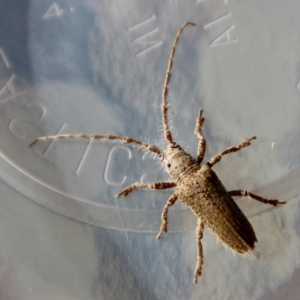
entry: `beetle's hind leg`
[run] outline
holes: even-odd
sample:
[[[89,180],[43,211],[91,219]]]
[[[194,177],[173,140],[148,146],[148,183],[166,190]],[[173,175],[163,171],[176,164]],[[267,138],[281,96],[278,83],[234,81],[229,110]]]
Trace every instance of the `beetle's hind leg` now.
[[[275,206],[276,206],[279,204],[284,204],[287,202],[285,201],[281,201],[274,199],[267,199],[256,195],[249,192],[245,190],[232,190],[234,191],[230,191],[227,193],[231,196],[248,196],[255,200],[256,200],[265,204],[269,204]]]
[[[204,223],[199,217],[198,219],[198,223],[196,232],[197,244],[198,247],[197,252],[197,263],[194,274],[194,283],[197,283],[197,278],[201,276],[201,272],[203,263],[203,252],[201,240],[203,236]]]
[[[204,109],[200,109],[199,112],[199,114],[196,121],[196,126],[194,132],[194,133],[199,139],[197,157],[197,163],[201,164],[201,163],[203,160],[205,154],[206,148],[206,141],[203,135],[202,131],[202,127],[205,120],[203,116],[202,118],[203,110]]]

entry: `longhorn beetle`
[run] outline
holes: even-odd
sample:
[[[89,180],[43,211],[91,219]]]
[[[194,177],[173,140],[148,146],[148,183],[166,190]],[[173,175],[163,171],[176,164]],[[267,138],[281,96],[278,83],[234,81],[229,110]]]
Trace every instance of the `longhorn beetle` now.
[[[102,139],[129,144],[133,144],[157,155],[164,165],[172,180],[168,182],[157,182],[146,184],[137,182],[123,189],[116,197],[125,196],[138,189],[149,189],[158,190],[174,188],[174,192],[170,197],[164,207],[161,217],[162,223],[156,239],[160,239],[163,232],[167,232],[168,216],[168,210],[178,199],[192,211],[197,216],[198,222],[196,231],[197,247],[197,262],[194,274],[194,282],[197,283],[197,278],[201,275],[201,271],[203,262],[203,254],[201,240],[203,236],[204,225],[207,225],[217,236],[222,242],[233,250],[241,254],[249,253],[254,250],[257,239],[254,230],[246,217],[233,200],[231,196],[249,196],[255,200],[275,206],[286,203],[285,201],[269,200],[253,194],[245,190],[237,190],[227,191],[212,168],[217,163],[221,160],[222,156],[226,154],[238,151],[243,148],[251,145],[251,141],[257,138],[254,135],[235,146],[227,148],[211,158],[207,163],[201,164],[205,155],[206,145],[206,141],[202,132],[202,127],[204,122],[203,109],[199,110],[194,133],[199,138],[197,158],[194,158],[183,150],[180,145],[173,140],[168,121],[168,109],[167,102],[168,90],[175,51],[181,34],[184,28],[189,25],[196,26],[196,24],[191,22],[186,22],[179,30],[174,40],[170,55],[162,93],[162,114],[164,130],[164,136],[168,143],[167,149],[160,149],[155,145],[146,143],[142,141],[129,137],[108,134],[104,135],[100,134],[68,134],[39,137],[28,146],[30,147],[38,141],[48,141],[61,138]]]

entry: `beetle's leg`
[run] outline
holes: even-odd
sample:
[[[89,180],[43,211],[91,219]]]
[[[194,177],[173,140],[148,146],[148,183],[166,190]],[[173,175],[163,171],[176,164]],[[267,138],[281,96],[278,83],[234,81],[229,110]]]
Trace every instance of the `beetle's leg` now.
[[[174,204],[178,198],[176,194],[173,194],[168,200],[165,206],[164,207],[161,217],[162,222],[159,233],[158,234],[156,238],[159,239],[160,239],[163,232],[167,232],[168,216],[168,210],[170,206],[174,205]]]
[[[279,204],[284,204],[287,202],[285,201],[281,201],[274,199],[267,199],[256,195],[249,192],[245,190],[233,190],[228,192],[230,196],[248,196],[258,201],[263,203],[268,204],[275,206],[276,206]]]
[[[198,247],[197,252],[197,263],[194,274],[194,283],[197,283],[197,278],[201,276],[201,271],[203,263],[203,252],[201,240],[203,236],[204,222],[199,218],[198,217],[198,222],[196,234],[197,244]]]
[[[257,139],[256,138],[256,136],[253,136],[249,138],[244,140],[243,142],[236,146],[231,147],[224,150],[218,154],[211,158],[207,164],[208,166],[212,167],[212,166],[220,161],[223,155],[234,152],[238,151],[243,148],[251,145],[251,140]]]
[[[194,133],[199,139],[197,155],[197,163],[201,164],[202,161],[204,157],[206,149],[206,141],[203,135],[202,131],[202,127],[205,119],[202,117],[203,109],[199,109],[199,114],[196,121],[196,125]]]
[[[135,183],[125,188],[119,193],[115,196],[118,198],[121,196],[127,196],[127,195],[135,190],[142,189],[153,189],[158,190],[172,188],[176,186],[176,183],[174,182],[156,182],[148,184],[145,184],[138,182]]]

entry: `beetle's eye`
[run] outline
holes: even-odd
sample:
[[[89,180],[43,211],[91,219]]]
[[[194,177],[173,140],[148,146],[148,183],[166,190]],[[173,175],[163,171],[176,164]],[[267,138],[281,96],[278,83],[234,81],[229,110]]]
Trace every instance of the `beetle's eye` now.
[[[174,142],[170,145],[172,149],[179,148],[179,145],[175,142]]]
[[[171,165],[170,162],[169,164],[168,162],[167,167],[169,167],[170,169]]]

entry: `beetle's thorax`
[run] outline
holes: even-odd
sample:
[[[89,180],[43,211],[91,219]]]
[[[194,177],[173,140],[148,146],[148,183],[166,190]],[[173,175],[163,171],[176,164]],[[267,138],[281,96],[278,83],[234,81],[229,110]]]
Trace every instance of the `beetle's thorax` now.
[[[184,151],[179,145],[175,144],[176,145],[169,145],[167,149],[163,151],[163,155],[162,160],[166,167],[167,171],[170,175],[172,179],[176,181],[177,180],[181,178],[183,174],[193,166],[198,166],[198,165],[195,159],[189,154]]]

